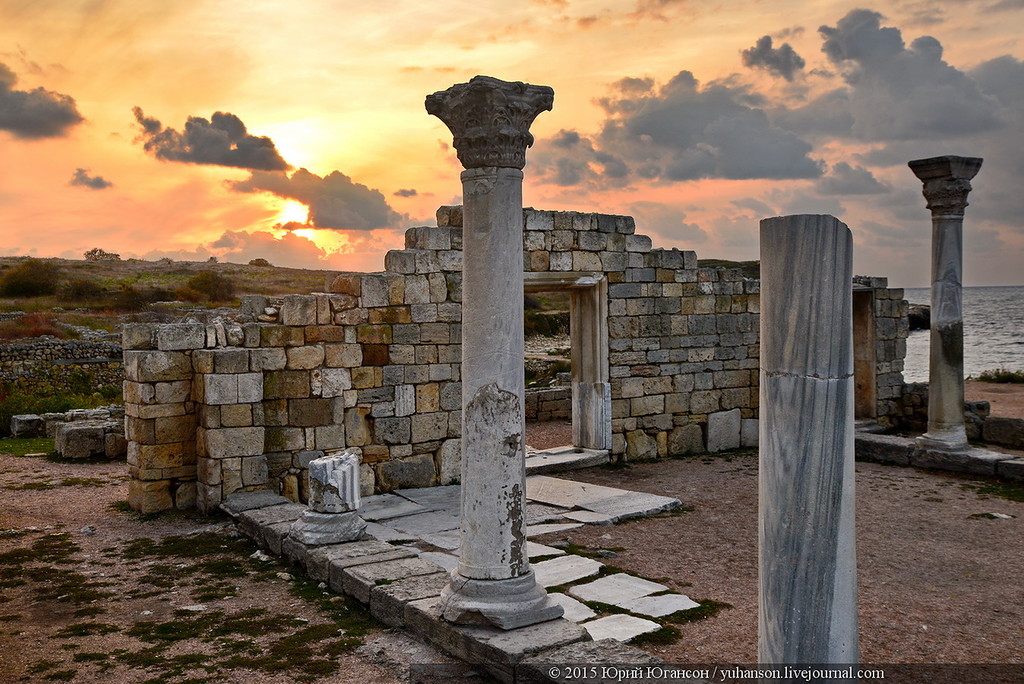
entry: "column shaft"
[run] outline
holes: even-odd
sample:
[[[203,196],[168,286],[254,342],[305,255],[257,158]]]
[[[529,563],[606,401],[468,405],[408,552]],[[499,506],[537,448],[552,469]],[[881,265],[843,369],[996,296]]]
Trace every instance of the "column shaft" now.
[[[852,663],[858,660],[854,512],[854,397],[852,322],[852,236],[846,226],[831,216],[800,215],[766,219],[761,222],[761,329],[759,516],[759,661],[765,664],[796,663]]]
[[[967,446],[964,418],[963,336],[962,303],[962,216],[933,215],[932,248],[932,279],[929,371],[928,438],[954,446],[958,445]]]

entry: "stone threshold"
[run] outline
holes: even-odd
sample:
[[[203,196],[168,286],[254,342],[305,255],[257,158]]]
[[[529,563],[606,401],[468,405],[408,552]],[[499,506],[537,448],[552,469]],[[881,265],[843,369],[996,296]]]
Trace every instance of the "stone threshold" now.
[[[974,446],[963,452],[947,452],[920,446],[914,438],[872,433],[858,430],[855,435],[856,459],[927,469],[996,477],[1015,483],[1024,483],[1024,456],[1019,454],[996,452]]]
[[[456,625],[440,620],[442,590],[448,583],[449,574],[442,566],[420,557],[414,550],[371,539],[324,546],[307,546],[287,536],[293,522],[308,508],[266,490],[233,494],[219,506],[235,520],[240,530],[265,550],[285,558],[336,593],[350,595],[367,605],[372,616],[387,625],[400,629],[450,655],[482,669],[500,681],[509,684],[586,681],[551,675],[552,667],[570,664],[603,665],[656,665],[664,662],[641,650],[611,638],[593,641],[585,628],[564,618],[507,631],[485,625]]]
[[[556,473],[608,464],[610,460],[609,451],[570,446],[561,446],[543,450],[529,450],[526,455],[526,471],[528,475]]]

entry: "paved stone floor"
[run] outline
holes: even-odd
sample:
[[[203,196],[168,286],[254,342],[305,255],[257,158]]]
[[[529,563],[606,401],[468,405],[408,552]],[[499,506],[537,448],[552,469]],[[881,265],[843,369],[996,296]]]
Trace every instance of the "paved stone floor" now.
[[[660,629],[660,625],[649,618],[698,607],[697,603],[663,585],[621,573],[601,575],[605,565],[597,560],[528,540],[527,550],[539,583],[546,588],[555,588],[551,594],[565,609],[565,617],[585,628],[595,640],[609,638],[626,641],[640,634]],[[449,571],[456,567],[459,543],[460,486],[453,486],[401,490],[364,498],[358,513],[368,522],[367,534],[379,540],[400,544]],[[607,525],[630,518],[651,515],[680,506],[679,499],[572,481],[544,475],[530,475],[526,482],[528,537],[581,527],[585,524]],[[591,608],[596,602],[627,612],[602,616]]]

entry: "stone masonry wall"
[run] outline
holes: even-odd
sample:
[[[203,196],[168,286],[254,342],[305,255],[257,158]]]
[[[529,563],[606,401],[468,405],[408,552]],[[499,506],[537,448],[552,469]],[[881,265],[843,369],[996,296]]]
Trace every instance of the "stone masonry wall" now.
[[[131,475],[130,502],[138,511],[195,505],[209,511],[231,492],[268,487],[298,501],[306,498],[306,467],[314,457],[348,448],[361,449],[363,492],[458,482],[460,470],[461,248],[461,207],[441,207],[436,226],[408,229],[405,249],[388,252],[383,273],[340,273],[325,293],[286,296],[278,307],[264,297],[246,297],[236,319],[213,324],[133,325],[124,332],[126,418]],[[759,284],[734,270],[701,269],[694,251],[652,249],[650,237],[637,234],[631,217],[524,209],[524,269],[528,273],[581,275],[607,284],[607,370],[613,459],[641,459],[756,444]]]
[[[71,391],[77,389],[85,376],[92,387],[109,386],[116,387],[123,379],[121,347],[118,343],[38,338],[34,341],[0,344],[0,380],[17,381],[19,385],[29,390],[42,389],[49,391]]]

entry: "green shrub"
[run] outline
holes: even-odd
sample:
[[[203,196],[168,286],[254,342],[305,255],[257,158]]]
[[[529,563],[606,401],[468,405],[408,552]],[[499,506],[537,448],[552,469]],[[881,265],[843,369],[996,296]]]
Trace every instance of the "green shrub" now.
[[[15,297],[31,297],[56,294],[61,271],[54,263],[37,259],[28,259],[4,273],[0,278],[0,295]]]
[[[233,298],[235,291],[234,283],[228,278],[222,275],[212,271],[202,271],[189,279],[187,282],[187,287],[204,294],[212,301],[225,301]]]
[[[101,286],[93,280],[85,279],[76,279],[66,284],[63,289],[63,296],[68,299],[74,301],[80,301],[99,298],[103,295],[103,290]]]
[[[1024,371],[1001,368],[1000,369],[988,370],[984,371],[977,376],[976,380],[984,382],[997,383],[1005,383],[1024,384]]]

